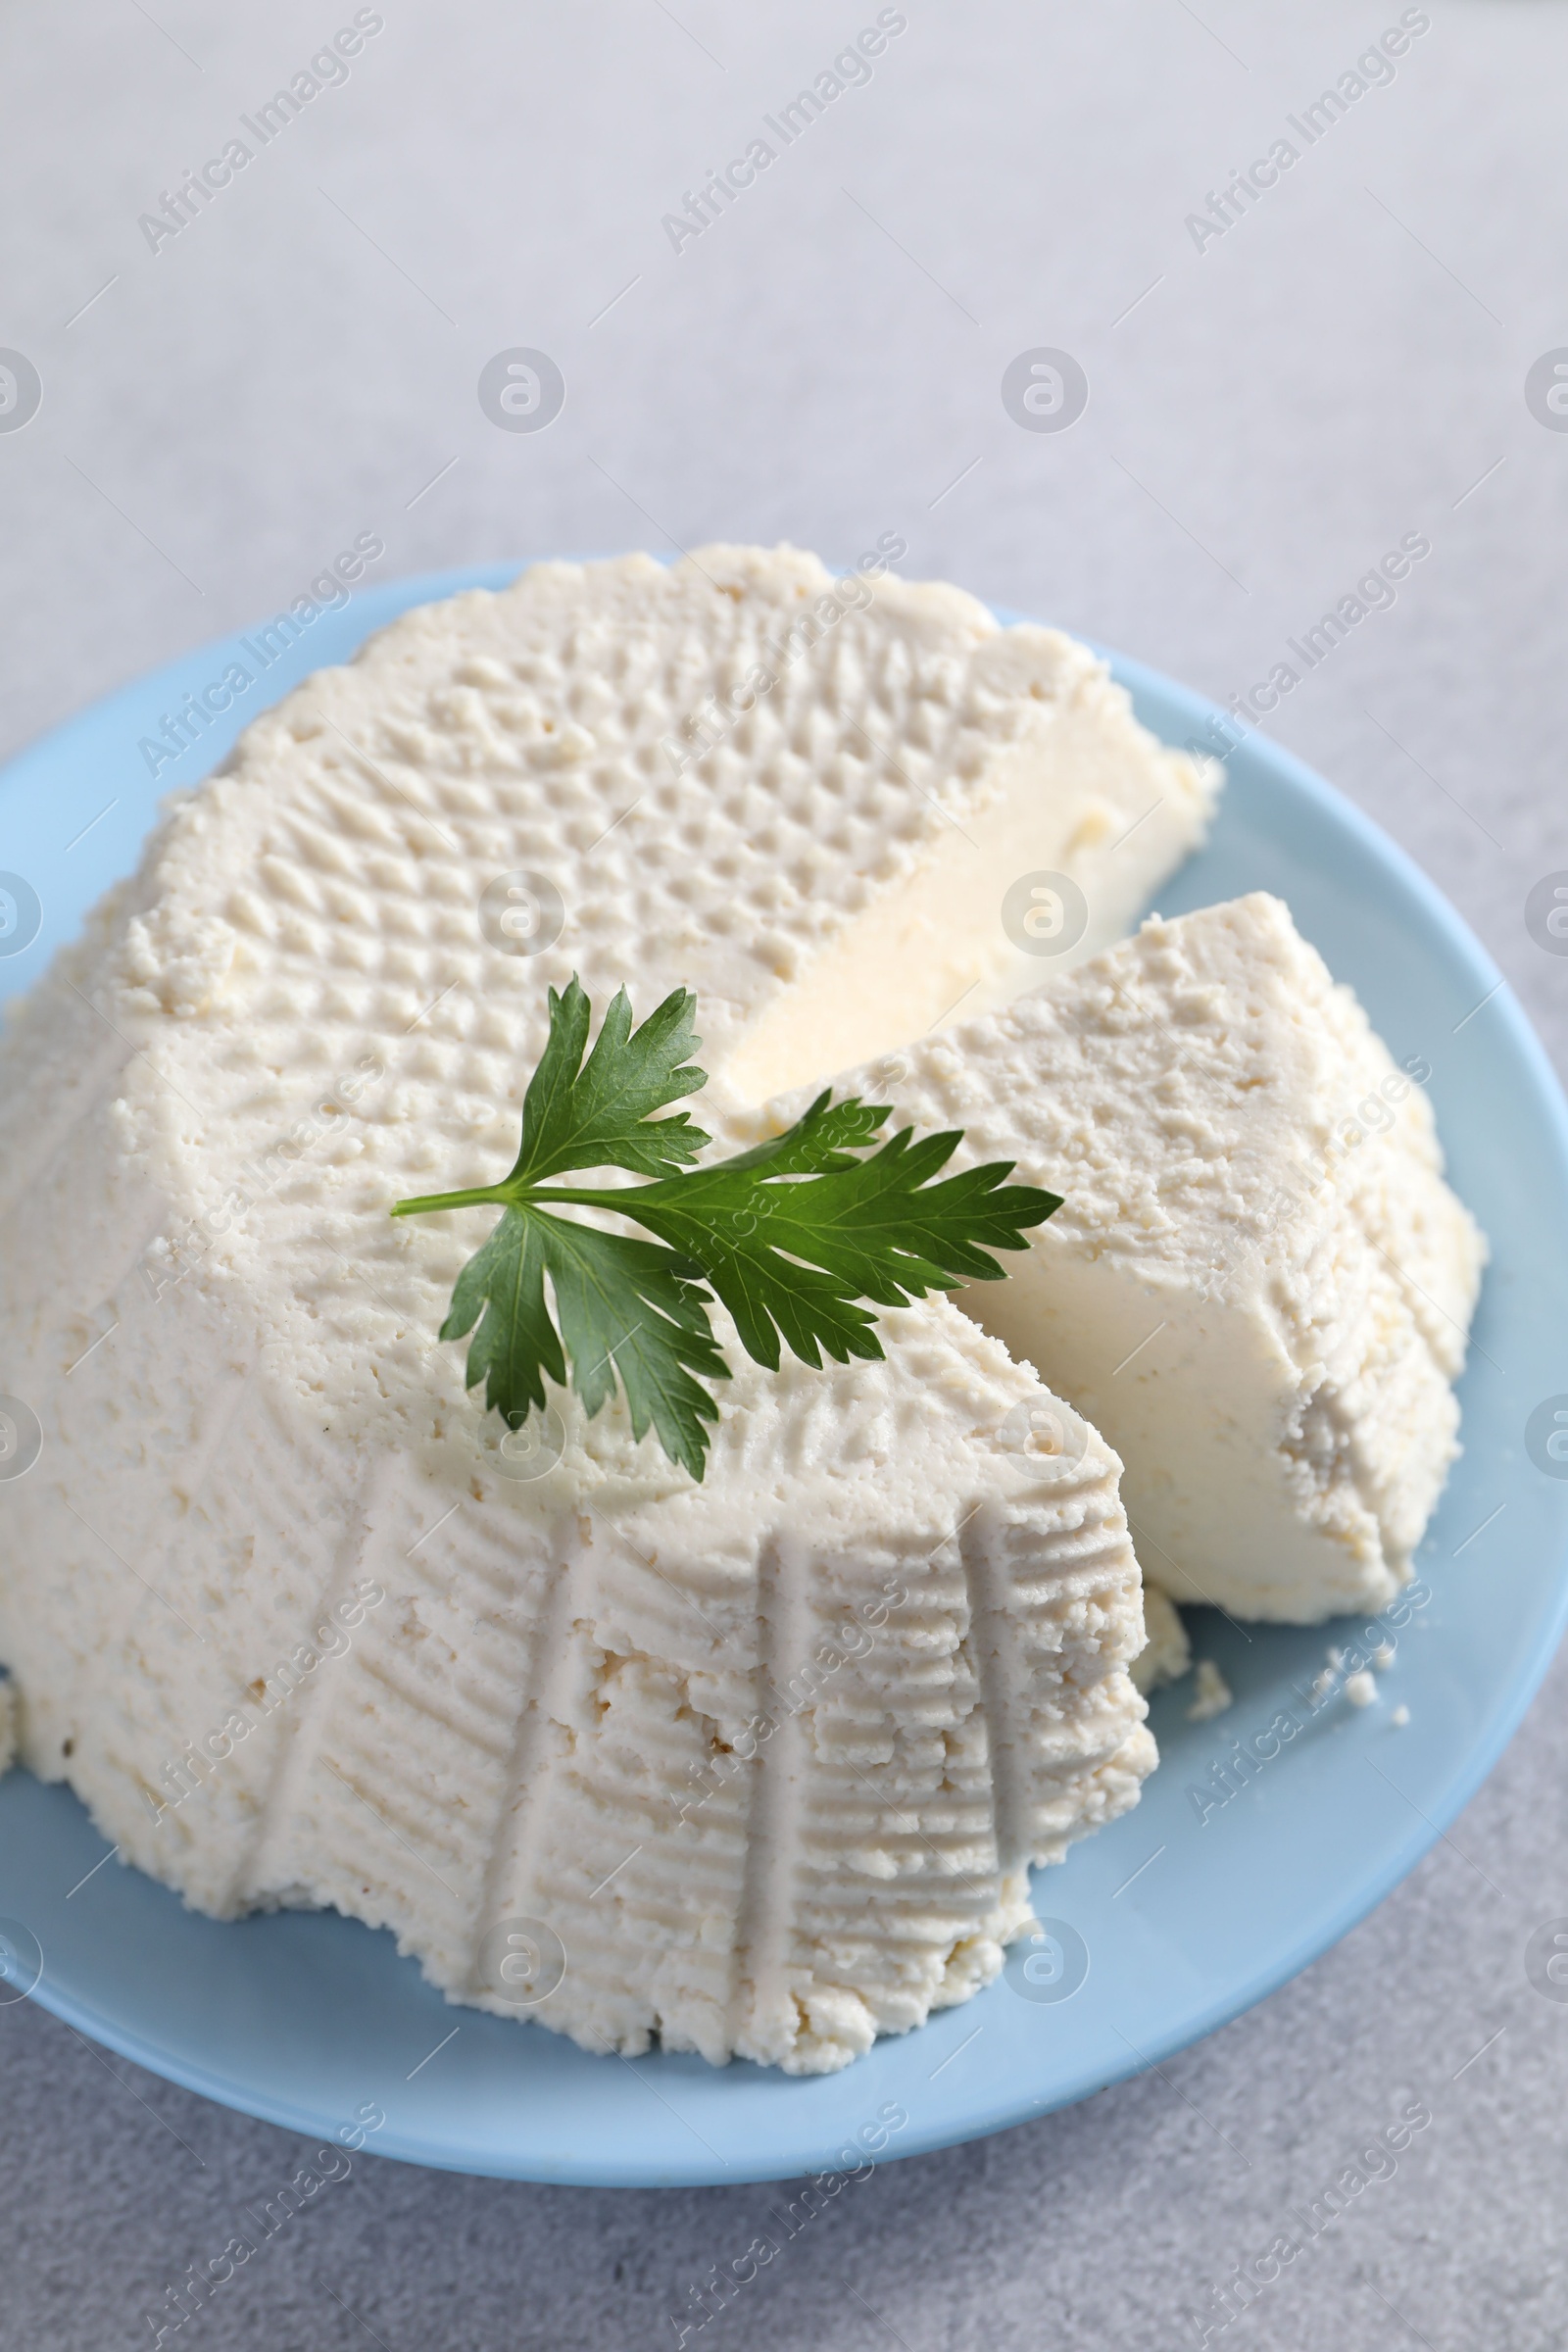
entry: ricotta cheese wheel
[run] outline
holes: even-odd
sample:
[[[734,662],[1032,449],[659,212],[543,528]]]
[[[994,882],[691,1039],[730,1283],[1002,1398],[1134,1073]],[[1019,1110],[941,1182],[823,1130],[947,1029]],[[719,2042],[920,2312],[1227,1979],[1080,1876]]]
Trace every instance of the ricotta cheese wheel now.
[[[1004,1284],[972,1285],[961,1303],[1105,1434],[1126,1462],[1123,1492],[1146,1578],[1183,1602],[1212,1601],[1239,1617],[1313,1623],[1339,1611],[1382,1609],[1400,1587],[1458,1447],[1455,1394],[1486,1255],[1484,1237],[1447,1185],[1420,1056],[1396,1064],[1349,989],[1336,983],[1277,897],[1259,893],[1170,920],[1150,919],[1136,936],[1004,1008],[838,1078],[834,1088],[893,1102],[902,1121],[965,1131],[953,1166],[1015,1157],[1018,1179],[1061,1193],[1064,1205],[1032,1236],[1028,1261]],[[788,1121],[788,1098],[759,1126]]]
[[[510,1439],[437,1335],[459,1270],[495,1219],[487,1208],[393,1222],[399,1197],[499,1177],[514,1156],[521,1094],[545,1042],[547,989],[579,972],[599,1014],[623,981],[643,1015],[672,987],[694,987],[713,1084],[693,1105],[704,1126],[737,1116],[747,1095],[900,1037],[964,990],[1006,993],[1014,951],[994,922],[997,861],[1070,868],[1111,925],[1200,833],[1207,780],[1142,733],[1091,656],[1048,630],[1004,630],[955,589],[832,580],[812,557],[715,547],[667,571],[648,560],[537,567],[502,596],[474,593],[412,613],[254,723],[218,775],[172,805],[133,879],[108,896],[0,1042],[0,1385],[36,1422],[38,1459],[0,1485],[0,1638],[28,1766],[71,1783],[126,1858],[220,1917],[266,1905],[329,1905],[387,1928],[450,1997],[539,2020],[598,2051],[664,2046],[825,2071],[987,1982],[1028,1911],[1026,1870],[1129,1806],[1155,1755],[1127,1667],[1144,1642],[1139,1581],[1108,1446],[945,1298],[882,1318],[886,1362],[766,1375],[719,1329],[734,1375],[701,1487],[610,1408],[590,1423],[568,1394]],[[1110,845],[1160,792],[1132,857]]]

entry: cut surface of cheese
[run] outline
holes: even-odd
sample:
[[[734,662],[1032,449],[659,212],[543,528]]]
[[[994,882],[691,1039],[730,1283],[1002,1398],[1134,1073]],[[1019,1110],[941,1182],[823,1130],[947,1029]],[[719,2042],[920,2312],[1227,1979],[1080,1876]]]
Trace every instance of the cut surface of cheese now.
[[[957,591],[882,582],[859,608],[807,556],[711,548],[670,572],[646,560],[535,569],[511,590],[417,611],[256,722],[219,775],[173,806],[133,878],[107,898],[0,1040],[0,1374],[41,1426],[39,1459],[0,1487],[0,1659],[13,1669],[24,1761],[73,1785],[124,1855],[221,1917],[263,1904],[331,1904],[393,1933],[451,1996],[540,2020],[597,2050],[665,2046],[821,2071],[985,1983],[1029,1910],[1025,1870],[1130,1805],[1154,1756],[1128,1668],[1145,1636],[1114,1454],[1077,1416],[1071,1460],[1041,1457],[1028,1433],[1065,1408],[945,1298],[881,1318],[886,1362],[765,1375],[720,1331],[734,1374],[703,1486],[631,1438],[619,1404],[588,1423],[569,1395],[512,1441],[436,1336],[458,1272],[494,1211],[391,1221],[399,1197],[500,1176],[515,1152],[519,1099],[546,1038],[546,991],[578,970],[599,1013],[624,980],[641,1014],[674,986],[697,989],[706,1068],[727,1061],[868,924],[912,924],[957,821],[1009,857],[1070,858],[1057,816],[1018,848],[1027,784],[1049,802],[1053,731],[1130,725],[1094,665],[1048,632],[1004,632]],[[676,773],[684,722],[808,612],[818,632],[723,742]],[[1166,761],[1182,823],[1153,835],[1166,867],[1201,823],[1205,795],[1190,766]],[[867,994],[834,1034],[878,1051],[908,1014]],[[1072,819],[1086,859],[1122,805],[1099,773]],[[790,1078],[823,1052],[817,1013],[797,1048],[767,1055]]]
[[[1454,1394],[1486,1254],[1484,1239],[1446,1182],[1420,1057],[1396,1065],[1348,988],[1337,985],[1277,898],[1260,893],[1167,921],[1152,918],[1135,937],[1009,1005],[837,1078],[834,1089],[886,1101],[922,1130],[962,1127],[965,1138],[952,1166],[1013,1158],[1018,1178],[1064,1197],[1004,1283],[972,1285],[961,1303],[1108,1437],[1127,1464],[1123,1492],[1146,1577],[1183,1602],[1211,1601],[1240,1617],[1312,1623],[1338,1611],[1382,1608],[1401,1585],[1457,1448]],[[800,1106],[786,1097],[758,1126],[784,1123]]]

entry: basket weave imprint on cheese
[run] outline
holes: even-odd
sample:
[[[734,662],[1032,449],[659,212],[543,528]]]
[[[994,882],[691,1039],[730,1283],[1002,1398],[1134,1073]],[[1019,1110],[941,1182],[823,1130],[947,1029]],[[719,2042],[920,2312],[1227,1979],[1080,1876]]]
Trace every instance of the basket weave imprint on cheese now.
[[[1109,1449],[1087,1428],[1073,1458],[1023,1476],[1001,1424],[1060,1407],[944,1298],[884,1318],[886,1363],[765,1376],[738,1351],[707,1482],[696,1489],[612,1408],[589,1424],[568,1396],[537,1476],[520,1476],[438,1331],[456,1275],[493,1212],[391,1221],[394,1199],[510,1165],[522,1089],[545,1042],[546,991],[578,970],[599,1011],[623,979],[643,1013],[675,985],[697,990],[710,1127],[772,1089],[902,1041],[966,990],[982,1004],[1038,976],[994,922],[1005,881],[1034,866],[1075,876],[1094,912],[1083,953],[1112,936],[1203,828],[1209,781],[1138,729],[1097,662],[1049,630],[1004,630],[955,589],[831,580],[812,557],[713,547],[668,572],[648,560],[537,567],[502,596],[473,593],[412,613],[253,724],[220,774],[172,808],[133,879],[108,896],[0,1043],[0,1332],[8,1386],[32,1400],[46,1433],[40,1461],[6,1491],[0,1656],[16,1673],[24,1760],[74,1787],[126,1857],[220,1917],[257,1905],[326,1904],[389,1928],[450,1996],[535,2017],[597,2050],[665,2045],[825,2070],[987,1982],[1027,1910],[1025,1870],[1130,1805],[1154,1754],[1126,1667],[1143,1642],[1139,1583]],[[475,912],[498,876],[545,876],[564,909],[560,938],[520,955]],[[489,1958],[521,1921],[560,1940],[561,1982],[530,2007]],[[761,662],[777,678],[708,753],[670,756]]]

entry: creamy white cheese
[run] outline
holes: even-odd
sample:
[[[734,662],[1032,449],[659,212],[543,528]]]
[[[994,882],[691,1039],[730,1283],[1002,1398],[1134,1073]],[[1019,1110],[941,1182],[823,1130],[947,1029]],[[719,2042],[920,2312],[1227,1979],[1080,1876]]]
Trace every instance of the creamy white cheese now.
[[[984,1984],[1028,1911],[1025,1870],[1131,1804],[1154,1755],[1127,1666],[1144,1642],[1138,1577],[1108,1448],[946,1298],[885,1317],[886,1363],[768,1376],[739,1356],[701,1489],[610,1410],[590,1425],[565,1396],[534,1461],[509,1454],[438,1331],[456,1274],[494,1212],[392,1222],[398,1197],[503,1173],[545,1030],[546,989],[577,969],[600,1010],[624,979],[641,1013],[678,984],[698,989],[705,1064],[791,1079],[941,1012],[955,971],[1005,986],[1004,938],[927,951],[962,825],[994,913],[997,858],[1078,866],[1102,907],[1135,901],[1202,825],[1202,781],[1136,731],[1095,663],[1049,631],[1003,631],[956,591],[881,582],[862,605],[804,555],[706,548],[686,564],[543,565],[503,596],[472,594],[413,613],[253,725],[220,775],[173,808],[132,881],[109,896],[0,1044],[0,1372],[43,1427],[39,1461],[0,1487],[0,1657],[16,1671],[25,1761],[74,1785],[125,1856],[220,1917],[260,1904],[329,1904],[393,1932],[452,1997],[535,2017],[596,2049],[688,2048],[821,2071]],[[779,677],[714,749],[677,770],[688,718],[775,658]],[[1118,867],[1107,845],[1155,774],[1168,803]],[[1069,1458],[1041,1457],[1027,1434],[1039,1419],[1075,1430]]]
[[[1204,1658],[1198,1661],[1195,1676],[1194,1697],[1186,1710],[1189,1720],[1200,1722],[1207,1721],[1228,1710],[1233,1703],[1233,1692],[1213,1659]]]
[[[1258,894],[1169,921],[1151,919],[1135,937],[1004,1008],[838,1078],[834,1088],[892,1102],[904,1120],[966,1132],[953,1168],[1000,1157],[1065,1200],[1004,1283],[972,1286],[962,1304],[1106,1435],[1126,1463],[1124,1494],[1146,1576],[1183,1601],[1210,1600],[1240,1616],[1314,1622],[1342,1610],[1382,1608],[1401,1584],[1457,1448],[1454,1394],[1486,1250],[1474,1221],[1446,1185],[1420,1059],[1397,1067],[1348,989],[1336,985],[1278,899]],[[787,1097],[758,1125],[784,1122],[801,1104]]]
[[[1146,1695],[1157,1688],[1180,1679],[1192,1666],[1190,1641],[1177,1609],[1167,1595],[1155,1586],[1146,1585],[1144,1595],[1146,1645],[1132,1663],[1131,1672],[1137,1688]]]

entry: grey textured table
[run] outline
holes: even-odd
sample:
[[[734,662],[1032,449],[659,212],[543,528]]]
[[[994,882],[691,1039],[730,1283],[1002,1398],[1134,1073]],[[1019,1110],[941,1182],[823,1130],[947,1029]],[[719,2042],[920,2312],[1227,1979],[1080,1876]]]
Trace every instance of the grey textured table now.
[[[1411,849],[1478,929],[1559,1055],[1568,1048],[1568,970],[1526,932],[1529,887],[1568,861],[1561,627],[1568,434],[1525,378],[1562,341],[1568,19],[1550,0],[1437,0],[1396,64],[1339,82],[1401,9],[1172,0],[905,0],[906,30],[697,235],[663,225],[879,13],[871,1],[753,11],[717,0],[440,9],[388,0],[343,80],[322,89],[172,235],[139,225],[355,13],[300,0],[243,13],[199,0],[79,0],[0,20],[0,338],[40,371],[43,408],[0,444],[6,750],[155,662],[279,607],[359,530],[385,538],[380,576],[481,558],[786,537],[845,562],[885,529],[907,537],[908,565],[1130,650],[1225,700],[1252,683],[1405,532],[1425,532],[1433,553],[1266,720]],[[1378,1912],[1294,1984],[1163,2070],[994,2141],[885,2168],[842,2197],[703,2343],[1157,2348],[1199,2341],[1183,2314],[1271,2240],[1402,2098],[1425,2098],[1434,2126],[1221,2336],[1227,2344],[1542,2348],[1564,2340],[1561,2183],[1568,2095],[1568,2007],[1537,1997],[1521,1964],[1530,1928],[1568,1905],[1568,1665],[1559,1664],[1506,1759],[1448,1838]],[[761,2226],[764,2190],[593,2194],[443,2177],[367,2158],[180,2337],[237,2347],[671,2345],[689,2288]],[[56,2351],[149,2341],[142,2312],[297,2160],[290,2136],[171,2089],[23,2002],[0,2010],[0,2102],[8,2149],[0,2341]],[[567,405],[547,433],[497,430],[474,395],[483,364],[513,347],[543,348],[564,371]],[[1020,430],[998,395],[1006,364],[1039,346],[1074,354],[1093,395],[1070,431]],[[1208,199],[1283,137],[1298,155],[1220,224]]]

